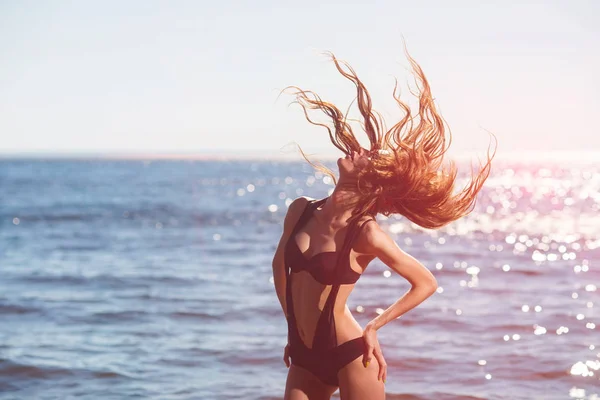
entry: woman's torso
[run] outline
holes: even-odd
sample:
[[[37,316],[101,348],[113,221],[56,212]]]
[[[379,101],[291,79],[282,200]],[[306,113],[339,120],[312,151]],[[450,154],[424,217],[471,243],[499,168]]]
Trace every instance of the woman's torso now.
[[[347,227],[340,229],[332,234],[326,231],[330,229],[311,214],[306,222],[291,234],[289,240],[286,253],[291,259],[290,263],[292,270],[291,281],[290,285],[295,319],[299,335],[306,346],[311,349],[318,321],[333,285],[328,280],[333,279],[330,272],[341,254],[333,254],[340,250],[348,232]],[[349,296],[355,286],[356,281],[364,271],[369,263],[374,257],[361,252],[361,241],[355,239],[341,271],[337,269],[337,276],[342,278],[344,283],[340,285],[333,308],[336,336],[338,345],[362,335],[362,329],[350,311],[346,303]],[[359,226],[366,221],[372,217],[365,217],[358,221]]]

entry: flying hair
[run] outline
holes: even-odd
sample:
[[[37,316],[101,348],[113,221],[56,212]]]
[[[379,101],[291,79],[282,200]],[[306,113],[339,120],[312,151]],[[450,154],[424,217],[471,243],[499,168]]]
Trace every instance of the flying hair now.
[[[356,186],[359,200],[352,219],[368,214],[373,216],[380,213],[386,216],[400,214],[421,227],[430,229],[439,228],[472,212],[478,194],[490,173],[492,160],[496,154],[497,142],[495,135],[490,133],[494,140],[493,151],[491,139],[485,163],[480,162],[477,173],[471,166],[471,179],[462,190],[455,193],[454,187],[457,175],[457,168],[454,161],[444,162],[444,156],[450,146],[452,135],[446,122],[436,108],[429,84],[420,66],[409,54],[404,43],[404,51],[410,63],[418,89],[416,93],[411,91],[419,100],[418,110],[415,115],[410,107],[400,99],[397,79],[392,94],[396,103],[403,113],[403,117],[387,130],[382,115],[372,108],[371,98],[365,86],[349,63],[336,58],[332,52],[326,53],[342,76],[352,82],[356,88],[356,102],[361,117],[359,121],[370,143],[369,153],[370,163],[358,172]],[[291,86],[283,90],[292,92],[296,102],[301,106],[309,123],[325,128],[333,145],[346,155],[361,148],[347,117],[348,112],[343,113],[333,104],[323,100],[314,92]],[[335,174],[322,164],[313,164],[299,146],[302,156],[312,166],[330,176],[336,185],[337,181]],[[309,115],[309,110],[319,110],[331,119],[331,124],[316,122]]]

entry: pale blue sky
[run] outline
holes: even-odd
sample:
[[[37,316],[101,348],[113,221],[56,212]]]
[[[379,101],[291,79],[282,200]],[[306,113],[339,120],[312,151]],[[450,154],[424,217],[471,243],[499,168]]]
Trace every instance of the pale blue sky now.
[[[281,153],[281,148],[295,140],[309,152],[332,148],[325,131],[307,124],[298,106],[287,107],[291,96],[277,97],[278,91],[289,84],[313,90],[345,109],[354,96],[354,89],[319,52],[329,50],[350,63],[372,91],[375,106],[383,112],[390,126],[399,116],[391,98],[394,75],[400,79],[404,98],[414,103],[405,85],[411,80],[403,53],[401,35],[405,36],[409,51],[425,70],[437,102],[453,131],[455,151],[485,150],[489,138],[481,126],[498,134],[501,150],[600,150],[600,135],[595,118],[600,108],[600,24],[600,3],[593,1],[493,1],[395,1],[365,2],[289,1],[79,1],[0,1],[0,152],[145,151],[155,152],[253,150]]]

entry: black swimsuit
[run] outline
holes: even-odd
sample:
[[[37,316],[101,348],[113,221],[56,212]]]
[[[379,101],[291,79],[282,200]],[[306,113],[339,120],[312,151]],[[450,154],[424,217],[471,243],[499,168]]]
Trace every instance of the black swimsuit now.
[[[350,267],[349,256],[352,244],[358,233],[367,221],[359,226],[356,220],[349,225],[343,246],[340,251],[330,251],[318,253],[307,259],[298,247],[295,236],[311,217],[315,209],[325,202],[325,198],[318,201],[314,200],[309,202],[295,226],[285,247],[286,293],[289,350],[292,363],[308,370],[324,383],[333,386],[339,386],[337,374],[343,367],[363,354],[365,349],[365,345],[362,336],[353,339],[338,345],[333,311],[338,291],[341,284],[353,284],[362,276]],[[313,341],[312,348],[307,347],[299,335],[294,310],[291,288],[294,272],[307,271],[318,282],[327,286],[331,285],[331,289],[317,323]]]

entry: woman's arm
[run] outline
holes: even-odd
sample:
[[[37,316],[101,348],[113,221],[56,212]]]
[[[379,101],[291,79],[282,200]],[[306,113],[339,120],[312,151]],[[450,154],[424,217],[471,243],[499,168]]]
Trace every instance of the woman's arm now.
[[[362,232],[364,236],[364,241],[368,252],[374,255],[378,258],[390,268],[402,276],[411,284],[411,288],[401,297],[381,314],[368,323],[366,329],[372,329],[377,330],[389,322],[395,319],[417,306],[433,294],[436,290],[438,286],[435,278],[431,272],[413,257],[401,250],[394,240],[377,225],[373,223],[369,223]]]
[[[368,367],[371,358],[375,357],[379,364],[378,379],[386,380],[387,374],[387,366],[377,338],[377,330],[387,323],[405,313],[418,305],[433,294],[437,288],[437,282],[431,272],[414,258],[401,250],[395,242],[375,223],[367,223],[366,227],[362,230],[359,240],[365,245],[360,248],[366,250],[366,252],[377,257],[388,266],[409,281],[411,288],[401,297],[381,314],[366,325],[363,334],[366,346],[363,356],[363,366]]]
[[[290,235],[299,218],[306,206],[308,201],[306,197],[299,197],[292,202],[288,208],[284,221],[283,231],[272,262],[273,274],[274,282],[276,293],[284,313],[287,318],[286,298],[285,294],[286,286],[286,279],[284,259],[284,249]]]

